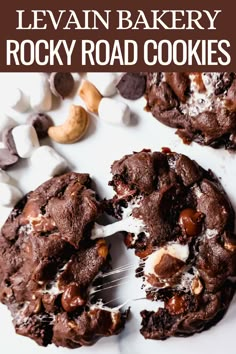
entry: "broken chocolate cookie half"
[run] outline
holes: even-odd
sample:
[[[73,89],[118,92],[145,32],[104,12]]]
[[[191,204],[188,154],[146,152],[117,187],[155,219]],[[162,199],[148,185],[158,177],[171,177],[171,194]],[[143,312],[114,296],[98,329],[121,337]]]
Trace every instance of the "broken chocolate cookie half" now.
[[[41,345],[46,346],[51,343],[60,346],[75,348],[85,345],[89,345],[101,337],[119,333],[124,326],[127,313],[122,313],[117,309],[110,310],[97,303],[95,298],[90,296],[92,292],[94,279],[99,279],[99,275],[109,267],[109,254],[107,246],[103,238],[94,241],[90,239],[91,230],[96,219],[102,212],[102,207],[95,193],[91,188],[91,180],[88,174],[69,173],[62,176],[51,179],[29,194],[16,205],[2,229],[0,236],[0,299],[2,303],[6,304],[11,312],[15,328],[17,333],[31,338]]]
[[[120,231],[125,231],[125,242],[128,248],[133,248],[140,261],[137,276],[141,277],[147,298],[154,301],[161,300],[165,304],[156,311],[142,311],[142,327],[141,332],[145,338],[156,339],[165,339],[171,336],[188,336],[207,329],[219,321],[227,310],[235,290],[231,277],[236,275],[236,237],[234,233],[234,212],[230,203],[219,182],[212,172],[205,170],[186,156],[172,152],[166,148],[161,152],[153,152],[146,150],[126,156],[113,164],[111,169],[113,177],[111,182],[116,194],[112,201],[114,213],[121,220],[104,228],[98,226],[93,235],[106,236],[110,233]]]
[[[210,146],[216,148],[223,146],[227,149],[232,150],[236,150],[236,75],[232,72],[192,72],[188,73],[184,72],[156,72],[156,73],[146,73],[146,88],[147,110],[151,111],[154,117],[164,124],[173,128],[177,128],[177,134],[187,143],[194,141],[200,144]]]

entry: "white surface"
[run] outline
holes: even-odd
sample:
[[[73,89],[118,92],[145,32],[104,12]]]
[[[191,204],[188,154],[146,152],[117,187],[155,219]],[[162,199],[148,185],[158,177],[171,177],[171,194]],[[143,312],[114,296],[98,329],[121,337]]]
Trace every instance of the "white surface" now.
[[[52,144],[61,155],[68,159],[70,167],[75,171],[82,172],[89,172],[94,179],[102,197],[111,197],[113,188],[107,186],[110,176],[110,166],[115,159],[119,159],[125,154],[147,148],[157,150],[164,146],[168,146],[173,150],[184,153],[194,159],[206,169],[210,168],[217,174],[230,197],[235,208],[236,204],[236,190],[235,186],[236,164],[236,154],[231,154],[223,150],[215,150],[193,144],[189,146],[183,145],[179,138],[174,134],[174,130],[160,124],[149,114],[144,112],[145,99],[141,99],[133,103],[128,101],[132,111],[132,125],[128,127],[117,127],[106,124],[94,116],[91,120],[91,125],[85,137],[77,143],[72,145],[66,145]],[[221,354],[227,350],[227,354],[235,354],[236,303],[235,298],[227,314],[221,322],[210,330],[188,338],[172,338],[163,342],[157,341],[144,340],[139,333],[140,323],[139,311],[145,308],[156,308],[156,304],[143,300],[131,303],[132,316],[121,335],[100,340],[94,347],[75,350],[82,354],[130,354],[156,353],[165,354],[205,354],[209,353]],[[0,310],[1,328],[0,332],[1,348],[1,353],[8,354],[12,353],[23,354],[67,354],[69,350],[52,346],[45,348],[38,347],[32,340],[15,335],[9,313],[5,307],[1,305]],[[40,176],[35,174],[29,162],[26,158],[21,164],[12,168],[9,173],[22,191],[27,192],[36,187],[40,182]],[[34,74],[0,74],[1,84],[0,92],[1,102],[1,109],[0,114],[4,112],[4,95],[10,95],[12,85],[17,86],[20,82],[24,86],[26,91],[35,90]],[[114,297],[120,297],[120,303],[130,298],[137,298],[144,295],[140,290],[140,280],[133,277],[135,266],[127,273],[131,275],[123,281],[119,289],[115,292]],[[114,260],[114,266],[137,263],[132,251],[126,251],[120,236],[112,236],[112,254],[116,253]],[[67,116],[68,110],[71,103],[81,103],[79,96],[67,99],[61,104],[59,100],[54,100],[54,109],[50,114],[54,120],[55,124],[61,124]],[[14,111],[11,117],[23,123],[27,115],[20,115]],[[0,210],[0,216],[5,216]]]

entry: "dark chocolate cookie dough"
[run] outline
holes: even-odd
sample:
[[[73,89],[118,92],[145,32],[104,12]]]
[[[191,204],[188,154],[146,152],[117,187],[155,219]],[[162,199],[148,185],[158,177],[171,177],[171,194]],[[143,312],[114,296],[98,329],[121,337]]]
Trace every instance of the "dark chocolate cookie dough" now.
[[[147,109],[151,111],[154,117],[164,124],[177,129],[177,134],[187,143],[194,141],[203,145],[208,145],[215,148],[223,146],[227,149],[236,150],[236,75],[232,72],[208,72],[196,73],[158,72],[156,73],[147,73],[146,97],[147,101]]]
[[[107,269],[109,262],[108,248],[103,238],[95,241],[90,239],[91,229],[96,219],[101,212],[101,205],[94,192],[90,187],[91,181],[87,174],[68,173],[62,176],[51,179],[29,194],[15,207],[2,229],[0,237],[0,301],[7,305],[11,312],[15,329],[17,333],[31,338],[41,345],[46,346],[51,343],[60,346],[73,348],[91,344],[100,337],[116,334],[124,327],[125,315],[116,310],[110,311],[96,304],[91,304],[89,293],[90,286],[97,275]]]
[[[229,279],[236,274],[236,237],[234,233],[234,212],[228,199],[219,182],[211,172],[205,170],[186,156],[164,149],[163,152],[152,152],[148,150],[125,156],[120,160],[113,163],[112,170],[113,178],[111,182],[116,194],[111,202],[115,211],[115,215],[123,221],[118,222],[121,231],[125,231],[125,242],[128,248],[134,248],[136,254],[140,259],[140,265],[137,271],[137,276],[142,277],[147,298],[153,300],[162,300],[165,304],[156,312],[143,310],[141,332],[145,338],[158,339],[165,339],[171,336],[188,336],[207,329],[220,320],[227,310],[235,290],[234,283]]]

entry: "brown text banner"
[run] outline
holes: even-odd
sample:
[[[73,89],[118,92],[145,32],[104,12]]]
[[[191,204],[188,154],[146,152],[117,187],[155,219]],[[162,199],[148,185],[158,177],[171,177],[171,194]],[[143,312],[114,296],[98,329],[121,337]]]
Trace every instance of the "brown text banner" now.
[[[232,0],[226,0],[222,2],[209,0],[205,1],[185,0],[177,2],[172,0],[158,1],[147,0],[143,2],[128,2],[123,0],[115,1],[100,1],[88,0],[84,3],[73,0],[61,1],[38,0],[32,1],[26,0],[10,1],[5,3],[0,15],[0,71],[101,71],[181,71],[185,70],[192,71],[236,71],[236,43],[234,31],[234,7]]]

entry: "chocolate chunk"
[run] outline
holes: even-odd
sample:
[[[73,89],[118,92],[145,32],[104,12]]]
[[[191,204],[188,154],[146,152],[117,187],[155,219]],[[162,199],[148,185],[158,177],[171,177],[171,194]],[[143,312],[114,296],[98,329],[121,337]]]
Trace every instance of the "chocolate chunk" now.
[[[82,307],[86,304],[86,300],[82,297],[81,292],[81,287],[75,284],[70,284],[65,290],[62,296],[61,302],[63,307],[66,312],[70,312],[74,311],[80,307]]]
[[[201,213],[196,211],[196,210],[189,208],[187,209],[185,209],[180,213],[179,222],[181,226],[188,236],[196,236],[201,232],[202,226],[202,222],[204,215]]]
[[[121,78],[117,85],[117,88],[121,96],[127,99],[134,100],[135,100],[143,96],[144,93],[146,88],[146,79],[144,75],[137,73],[125,73]]]
[[[160,262],[154,267],[155,272],[159,278],[168,279],[170,278],[180,270],[185,264],[184,262],[177,258],[173,257],[172,256],[168,254],[164,254],[161,258]]]
[[[39,139],[42,139],[48,136],[48,131],[49,127],[53,126],[53,122],[52,120],[47,114],[43,113],[35,113],[28,117],[27,122],[28,124],[32,125],[35,129],[37,133]]]
[[[72,92],[74,88],[74,79],[70,72],[64,72],[52,72],[50,76],[49,81],[51,90],[54,95],[63,99],[69,96]]]
[[[176,295],[172,297],[171,297],[165,305],[165,308],[168,310],[171,315],[178,315],[183,313],[187,310],[188,310],[187,304],[185,300],[184,296]]]
[[[15,155],[11,154],[9,150],[5,148],[1,148],[0,151],[0,168],[4,170],[18,162],[19,158],[17,155]]]
[[[14,140],[12,135],[12,131],[13,127],[11,127],[6,129],[5,129],[2,134],[2,140],[5,146],[9,151],[12,155],[17,155],[17,152]]]

